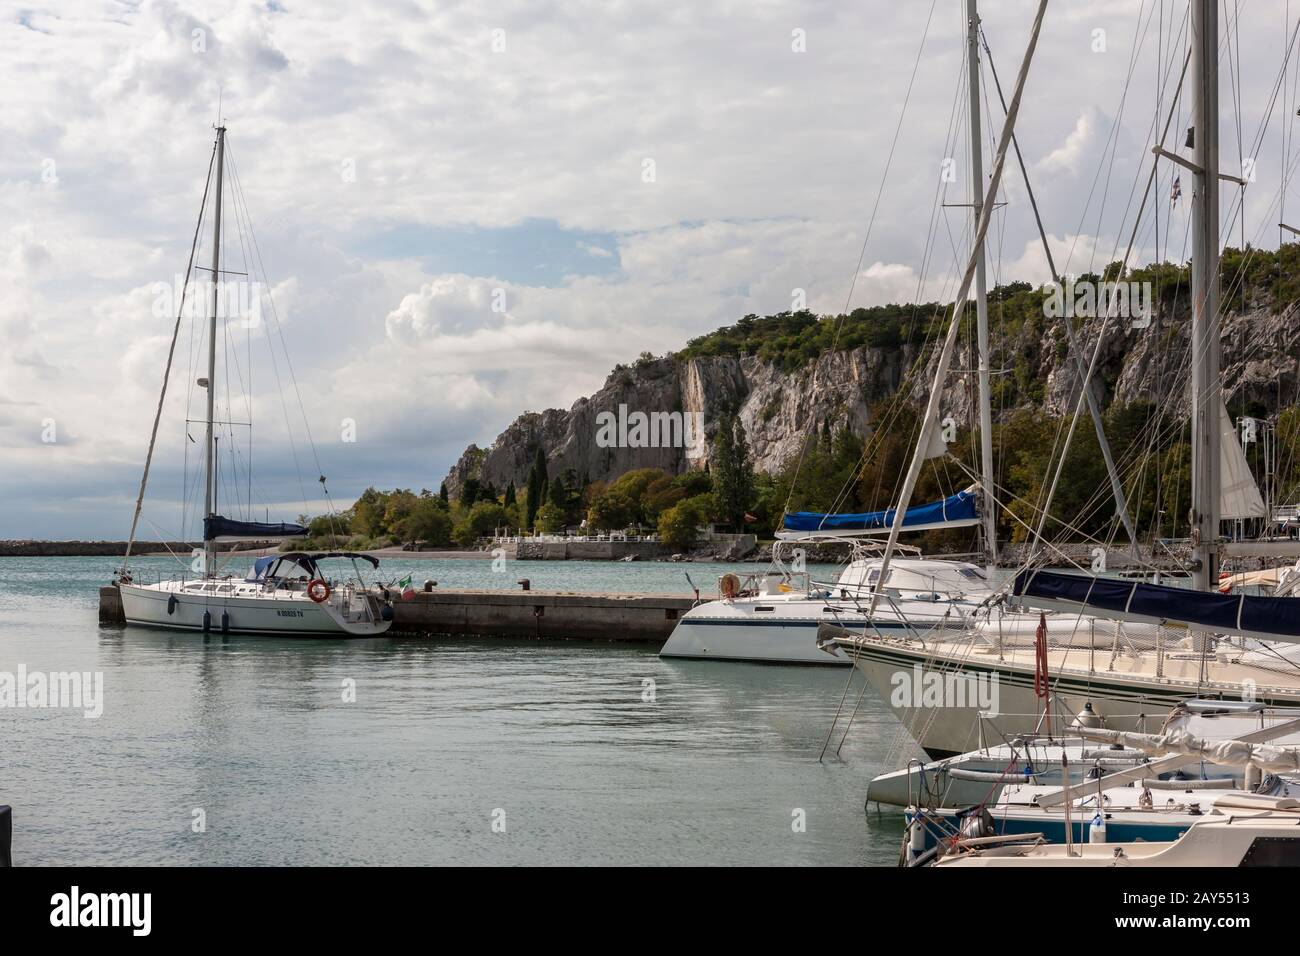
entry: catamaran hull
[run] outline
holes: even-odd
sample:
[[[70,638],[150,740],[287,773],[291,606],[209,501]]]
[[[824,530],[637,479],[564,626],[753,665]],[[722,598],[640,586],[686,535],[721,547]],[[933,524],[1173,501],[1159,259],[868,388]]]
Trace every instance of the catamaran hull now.
[[[120,590],[126,624],[185,631],[237,635],[258,635],[284,637],[371,637],[383,634],[391,624],[387,621],[342,621],[330,608],[305,599],[273,599],[188,593],[156,587],[122,584]]]

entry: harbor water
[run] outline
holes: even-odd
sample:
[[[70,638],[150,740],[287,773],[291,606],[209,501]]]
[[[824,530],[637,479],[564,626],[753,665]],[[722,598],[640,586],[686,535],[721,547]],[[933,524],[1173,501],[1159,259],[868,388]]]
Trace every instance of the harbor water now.
[[[97,624],[96,589],[109,580],[114,561],[102,558],[0,558],[0,671],[102,673],[102,716],[70,708],[1,707],[0,803],[14,806],[16,864],[272,865],[277,864],[654,864],[893,865],[903,830],[901,814],[863,809],[867,783],[890,756],[895,764],[916,752],[870,689],[840,755],[817,759],[849,674],[845,669],[660,660],[654,646],[596,642],[535,642],[480,638],[332,640],[227,639]],[[494,573],[491,559],[399,560],[384,563],[384,576],[411,574],[450,587],[513,587],[526,576],[537,589],[688,593],[685,573],[710,594],[723,565],[512,561]],[[175,559],[145,558],[136,567],[169,571]]]

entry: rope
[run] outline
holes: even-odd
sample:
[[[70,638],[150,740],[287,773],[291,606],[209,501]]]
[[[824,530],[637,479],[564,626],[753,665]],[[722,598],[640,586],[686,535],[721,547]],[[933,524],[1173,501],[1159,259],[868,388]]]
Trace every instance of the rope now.
[[[216,154],[216,144],[214,143],[192,244],[171,340],[158,403],[153,421],[150,438],[127,545],[119,574],[126,574],[140,518],[163,408],[167,392],[172,364],[182,319],[203,217],[203,210],[206,206]]]

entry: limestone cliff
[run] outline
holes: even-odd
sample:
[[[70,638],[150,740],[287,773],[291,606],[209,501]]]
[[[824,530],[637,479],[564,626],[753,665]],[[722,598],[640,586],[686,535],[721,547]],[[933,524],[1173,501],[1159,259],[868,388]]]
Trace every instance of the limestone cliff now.
[[[825,423],[867,431],[873,405],[896,394],[922,351],[920,345],[905,343],[827,351],[791,371],[759,355],[672,356],[616,367],[598,393],[578,400],[570,409],[523,413],[484,450],[472,444],[445,478],[449,493],[456,495],[465,479],[474,475],[500,489],[511,481],[522,488],[538,445],[546,452],[552,477],[570,468],[579,479],[608,480],[634,468],[657,467],[676,474],[706,464],[709,451],[691,459],[684,447],[606,447],[599,439],[601,413],[701,413],[706,436],[711,437],[721,415],[735,410],[747,433],[756,468],[772,472],[797,451],[802,438]],[[1114,322],[1103,346],[1093,386],[1103,403],[1172,400],[1185,415],[1189,324],[1184,303],[1143,328]],[[1300,308],[1275,309],[1251,302],[1224,317],[1224,378],[1234,399],[1275,407],[1280,393],[1287,403],[1295,401],[1300,360]],[[1022,407],[1038,407],[1053,415],[1068,414],[1074,406],[1077,375],[1066,350],[1065,330],[1059,321],[1026,322],[996,341],[992,363],[1000,416]],[[944,413],[963,425],[971,420],[975,359],[966,339],[958,350],[943,403]],[[927,398],[934,353],[925,352],[925,371],[911,376],[907,399],[920,406]],[[1099,320],[1091,320],[1077,330],[1085,356],[1091,356]],[[1019,384],[998,391],[997,381],[1005,376]]]

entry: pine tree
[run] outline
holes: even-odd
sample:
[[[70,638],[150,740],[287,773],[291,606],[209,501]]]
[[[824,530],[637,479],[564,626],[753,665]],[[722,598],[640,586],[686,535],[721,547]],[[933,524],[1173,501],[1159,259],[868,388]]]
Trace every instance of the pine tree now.
[[[504,501],[504,505],[507,506],[513,505],[517,503],[516,491],[514,483],[512,480],[508,484],[505,492]]]
[[[439,496],[444,505],[449,504],[449,494],[445,482],[440,485]]]

